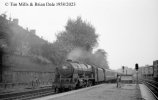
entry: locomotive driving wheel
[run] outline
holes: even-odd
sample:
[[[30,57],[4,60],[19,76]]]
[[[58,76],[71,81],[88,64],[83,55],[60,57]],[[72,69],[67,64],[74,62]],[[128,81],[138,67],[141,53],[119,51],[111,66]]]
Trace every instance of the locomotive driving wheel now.
[[[59,93],[60,91],[60,89],[56,87],[54,89],[55,93]]]
[[[92,86],[92,82],[90,81],[88,81],[88,86]]]
[[[79,79],[76,83],[76,88],[75,86],[76,89],[80,88],[81,84],[80,86],[80,82]]]

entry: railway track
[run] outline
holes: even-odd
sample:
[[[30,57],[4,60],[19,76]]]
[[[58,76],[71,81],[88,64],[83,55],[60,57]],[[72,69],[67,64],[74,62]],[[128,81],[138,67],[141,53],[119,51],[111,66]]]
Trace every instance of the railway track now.
[[[144,80],[140,80],[140,82],[147,86],[150,92],[156,99],[157,100],[158,100],[158,95],[157,97],[158,93],[158,82],[152,80],[142,79]]]
[[[28,100],[40,97],[50,95],[55,94],[54,90],[50,87],[48,88],[40,89],[28,91],[26,91],[18,93],[3,94],[0,94],[0,100]]]

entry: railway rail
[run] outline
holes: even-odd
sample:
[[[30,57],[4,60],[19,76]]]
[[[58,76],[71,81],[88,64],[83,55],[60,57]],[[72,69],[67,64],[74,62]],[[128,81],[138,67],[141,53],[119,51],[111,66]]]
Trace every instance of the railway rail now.
[[[156,100],[158,100],[158,95],[157,97],[158,93],[158,82],[155,81],[150,79],[151,80],[147,79],[142,79],[144,80],[140,80],[140,82],[147,86],[152,95],[154,96]]]
[[[46,87],[48,88],[39,89],[28,91],[21,92],[13,93],[0,94],[0,100],[28,100],[40,97],[50,95],[55,94],[54,90],[50,87]]]

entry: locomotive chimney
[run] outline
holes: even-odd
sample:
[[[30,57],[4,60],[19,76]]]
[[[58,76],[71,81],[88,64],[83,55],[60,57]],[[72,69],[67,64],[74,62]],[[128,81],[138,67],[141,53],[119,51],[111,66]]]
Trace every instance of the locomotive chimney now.
[[[70,59],[65,60],[68,62],[72,62],[72,60]]]

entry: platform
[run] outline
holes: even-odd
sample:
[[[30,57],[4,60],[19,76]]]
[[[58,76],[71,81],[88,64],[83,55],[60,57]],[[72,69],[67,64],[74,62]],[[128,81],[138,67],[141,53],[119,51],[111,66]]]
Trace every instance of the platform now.
[[[142,96],[143,100],[156,100],[156,97],[155,99],[152,93],[151,95],[151,93],[147,86],[143,85],[144,84],[139,84],[140,89],[141,93],[141,98]]]
[[[97,85],[95,86],[82,89],[72,91],[58,94],[50,96],[44,97],[37,99],[34,100],[144,100],[141,97],[141,95],[140,90],[138,85],[134,84],[121,84],[121,87],[119,88],[116,87],[116,84],[100,84],[102,85]]]

